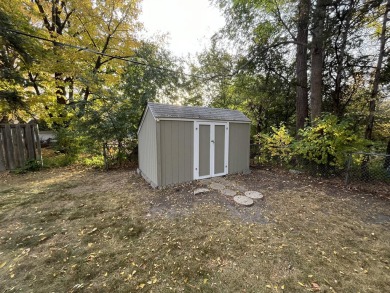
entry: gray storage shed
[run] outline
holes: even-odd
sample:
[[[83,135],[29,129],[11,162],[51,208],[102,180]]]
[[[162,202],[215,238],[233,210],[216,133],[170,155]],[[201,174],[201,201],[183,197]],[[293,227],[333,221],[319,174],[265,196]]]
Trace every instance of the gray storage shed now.
[[[249,171],[250,127],[250,121],[241,111],[215,108],[182,106],[154,103],[148,103],[145,109],[139,126],[138,133],[139,172],[153,187],[164,186],[193,180]]]

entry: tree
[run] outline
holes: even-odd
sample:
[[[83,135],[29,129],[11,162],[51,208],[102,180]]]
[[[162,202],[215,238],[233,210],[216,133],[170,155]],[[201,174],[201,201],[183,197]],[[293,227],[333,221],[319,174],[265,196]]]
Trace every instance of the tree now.
[[[324,39],[324,26],[326,15],[326,11],[330,1],[328,0],[318,0],[313,13],[312,28],[311,58],[311,81],[310,86],[311,92],[310,96],[311,106],[311,120],[312,122],[319,117],[320,117],[322,109],[322,83],[324,52],[323,54],[325,44]]]
[[[308,83],[307,72],[308,68],[307,51],[309,20],[310,10],[311,4],[310,0],[300,0],[298,6],[297,33],[296,42],[297,40],[296,51],[296,75],[297,81],[296,92],[297,90],[296,99],[296,130],[304,128],[306,118],[308,117]]]
[[[378,99],[379,86],[381,79],[381,73],[384,55],[385,55],[385,49],[387,38],[386,34],[387,30],[387,23],[389,19],[390,4],[390,0],[386,0],[385,10],[383,16],[381,31],[380,36],[380,43],[378,55],[377,65],[375,70],[372,88],[369,104],[369,111],[368,120],[365,133],[365,138],[371,140],[373,139],[372,135],[373,131],[377,97]]]
[[[24,121],[33,117],[32,110],[34,105],[30,99],[32,92],[26,88],[29,84],[27,76],[23,73],[34,65],[35,59],[44,54],[41,46],[37,41],[22,35],[15,34],[13,31],[16,25],[28,33],[33,33],[33,29],[30,24],[28,18],[24,16],[19,6],[5,1],[0,3],[0,121],[7,121],[14,118]]]
[[[91,0],[85,1],[37,0],[33,1],[23,1],[26,7],[25,12],[32,21],[36,30],[35,34],[50,40],[43,43],[49,53],[37,63],[38,64],[27,73],[36,95],[56,96],[54,100],[47,98],[45,106],[49,114],[49,121],[61,124],[61,120],[66,122],[74,115],[81,117],[84,113],[85,105],[90,99],[94,101],[99,96],[103,96],[105,92],[118,87],[125,63],[120,58],[129,58],[134,54],[134,50],[137,46],[134,33],[139,29],[137,18],[139,12],[138,5],[139,0],[112,0],[96,2]],[[68,47],[63,46],[64,42]]]
[[[159,101],[162,99],[168,99],[172,102],[178,99],[178,88],[180,88],[183,77],[181,73],[182,69],[177,65],[176,61],[167,50],[161,48],[159,44],[148,42],[140,42],[140,46],[134,51],[133,61],[138,60],[138,64],[130,62],[126,64],[118,90],[107,91],[94,102],[87,102],[85,106],[85,114],[80,119],[76,120],[72,126],[85,137],[85,142],[91,149],[99,152],[103,149],[103,145],[107,143],[117,143],[119,147],[119,154],[123,153],[123,149],[128,141],[133,140],[137,137],[137,130],[142,114],[147,102]]]

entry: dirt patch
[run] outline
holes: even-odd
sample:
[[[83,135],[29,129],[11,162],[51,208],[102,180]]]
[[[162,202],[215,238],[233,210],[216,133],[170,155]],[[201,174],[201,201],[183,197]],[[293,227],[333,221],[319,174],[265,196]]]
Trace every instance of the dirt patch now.
[[[193,209],[202,208],[206,208],[211,205],[216,207],[223,211],[227,212],[238,219],[239,221],[261,223],[266,224],[269,220],[263,215],[264,209],[264,202],[258,199],[252,207],[243,207],[234,202],[233,196],[224,195],[218,190],[214,190],[210,188],[208,192],[195,195],[192,192],[198,188],[202,188],[209,187],[212,181],[208,180],[200,180],[155,191],[150,199],[149,204],[150,206],[148,215],[152,217],[155,216],[165,216],[170,217],[185,216],[191,214]],[[235,184],[234,180],[230,180],[231,185]]]

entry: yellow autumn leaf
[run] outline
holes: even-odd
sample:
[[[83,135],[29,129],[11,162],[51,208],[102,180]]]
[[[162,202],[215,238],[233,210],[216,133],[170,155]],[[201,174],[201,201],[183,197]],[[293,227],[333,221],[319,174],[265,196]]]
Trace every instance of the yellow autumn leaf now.
[[[137,286],[142,289],[143,288],[144,288],[146,284],[142,283]]]
[[[267,288],[271,289],[273,287],[270,285],[266,285],[266,289]]]
[[[305,287],[305,286],[302,282],[298,282],[298,283],[300,286]]]
[[[6,264],[7,262],[6,261],[0,264],[0,268],[3,268]]]
[[[205,284],[209,281],[208,280],[206,277],[203,281],[203,284]]]
[[[284,284],[283,286],[282,284],[281,289],[284,290],[285,288]]]

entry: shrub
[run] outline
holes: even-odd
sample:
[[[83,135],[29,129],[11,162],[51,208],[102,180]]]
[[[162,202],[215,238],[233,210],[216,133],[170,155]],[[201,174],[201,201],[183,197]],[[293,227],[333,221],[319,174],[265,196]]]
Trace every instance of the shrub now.
[[[16,174],[23,174],[29,172],[39,171],[42,167],[42,161],[36,160],[28,160],[23,167],[15,169],[15,170],[11,171]]]
[[[313,125],[299,131],[300,139],[294,143],[294,153],[311,162],[321,165],[342,168],[345,163],[346,153],[363,149],[366,143],[364,139],[361,139],[351,127],[351,124],[346,120],[339,122],[337,117],[332,115],[326,115],[321,119],[317,119]]]
[[[271,127],[273,132],[270,134],[257,134],[256,139],[260,142],[262,150],[260,155],[259,160],[262,163],[273,161],[275,158],[282,162],[288,163],[291,159],[293,154],[293,145],[294,139],[289,133],[285,125],[281,125],[279,128],[275,127]]]

